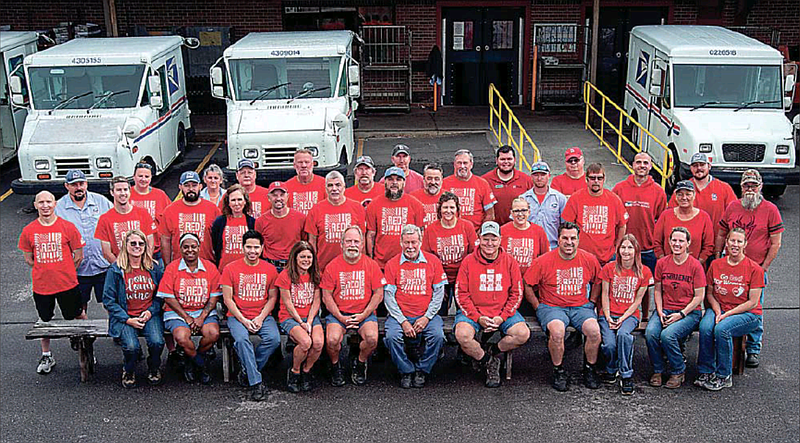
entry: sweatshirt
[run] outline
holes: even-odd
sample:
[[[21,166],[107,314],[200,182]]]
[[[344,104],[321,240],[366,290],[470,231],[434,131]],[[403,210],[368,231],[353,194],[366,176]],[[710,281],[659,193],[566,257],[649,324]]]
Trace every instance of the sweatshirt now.
[[[501,249],[497,258],[491,263],[482,256],[478,247],[474,252],[466,257],[462,263],[456,281],[455,298],[463,314],[476,323],[481,316],[493,317],[500,316],[504,322],[515,313],[522,299],[522,279],[518,264],[512,257]]]

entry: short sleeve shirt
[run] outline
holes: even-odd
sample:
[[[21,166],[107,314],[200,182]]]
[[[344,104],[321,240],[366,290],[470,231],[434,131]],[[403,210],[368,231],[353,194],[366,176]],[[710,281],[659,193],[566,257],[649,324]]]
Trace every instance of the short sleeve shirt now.
[[[181,199],[170,204],[165,210],[158,228],[160,235],[171,237],[171,244],[173,257],[179,257],[180,245],[180,238],[184,233],[191,232],[198,236],[202,242],[206,230],[221,213],[217,207],[212,203],[206,200],[201,199],[197,205],[189,206]]]
[[[367,192],[362,192],[357,185],[352,186],[346,189],[344,192],[345,197],[358,202],[365,208],[377,197],[384,195],[385,187],[374,182],[372,188]]]
[[[765,288],[764,270],[754,260],[747,258],[735,265],[731,265],[725,257],[712,261],[707,274],[708,285],[713,285],[713,296],[720,305],[722,311],[726,312],[748,301],[750,289]],[[757,315],[762,315],[762,307],[760,301],[750,312]]]
[[[632,234],[640,244],[643,251],[652,250],[654,246],[654,232],[656,220],[666,208],[667,201],[665,191],[649,177],[643,185],[637,185],[632,174],[625,180],[616,184],[612,191],[619,196],[630,217],[627,224],[626,233]]]
[[[133,188],[131,188],[130,199],[131,203],[136,207],[146,210],[155,223],[154,238],[155,251],[159,251],[161,242],[160,236],[158,233],[158,225],[160,222],[161,215],[164,211],[172,202],[164,191],[156,188],[151,188],[149,193],[145,194],[140,194]]]
[[[437,212],[439,199],[442,193],[441,191],[435,195],[430,195],[423,189],[422,189],[415,192],[411,195],[419,200],[422,205],[424,213],[423,223],[426,228],[438,220],[438,216]]]
[[[474,251],[477,240],[477,236],[474,225],[470,222],[459,218],[454,228],[445,228],[439,221],[425,228],[423,239],[422,250],[434,254],[442,263],[449,283],[455,283],[461,263],[467,255]]]
[[[387,261],[400,252],[400,243],[402,227],[407,224],[413,224],[423,228],[424,213],[422,205],[416,198],[404,194],[399,200],[393,201],[383,196],[374,200],[367,208],[366,219],[367,231],[376,231],[374,250],[374,259],[383,267]]]
[[[694,207],[698,208],[706,212],[709,216],[715,229],[719,224],[725,210],[730,203],[736,200],[736,196],[730,185],[723,181],[716,179],[712,176],[705,188],[700,189],[695,180],[691,179],[695,185],[695,194]],[[676,194],[673,194],[668,203],[668,207],[677,207]]]
[[[234,303],[245,318],[252,319],[260,315],[268,300],[268,291],[273,288],[278,277],[275,267],[267,262],[259,260],[255,266],[248,265],[244,259],[239,259],[226,266],[222,274],[220,284],[232,288]],[[233,315],[228,311],[228,317]]]
[[[78,286],[77,275],[73,259],[73,251],[84,247],[83,239],[75,226],[71,223],[57,216],[54,223],[49,226],[42,225],[38,218],[24,227],[20,236],[18,246],[20,250],[33,254],[34,263],[32,269],[33,292],[42,295],[52,295]]]
[[[197,317],[211,297],[218,297],[222,295],[219,283],[221,276],[212,262],[202,259],[198,259],[198,266],[194,273],[189,270],[184,261],[180,259],[174,261],[167,266],[159,286],[157,296],[163,298],[175,298],[186,312],[193,317]],[[164,321],[180,318],[166,302],[164,308]]]
[[[303,236],[303,227],[305,223],[306,217],[302,212],[291,209],[285,217],[277,218],[269,210],[256,220],[255,226],[255,230],[261,233],[264,238],[264,247],[263,256],[269,259],[276,260],[283,260],[288,259],[290,251],[294,244],[301,240]]]
[[[569,198],[562,214],[562,218],[566,221],[574,222],[580,226],[579,247],[597,256],[601,262],[608,262],[614,254],[616,231],[618,227],[627,224],[628,215],[619,197],[611,191],[605,189],[600,196],[593,196],[585,189],[574,194]]]
[[[505,252],[509,254],[519,264],[520,270],[523,276],[532,263],[534,259],[550,251],[549,244],[545,231],[538,225],[531,223],[527,229],[521,230],[514,226],[513,222],[509,222],[501,227],[501,246]]]
[[[507,181],[500,179],[497,173],[498,169],[494,168],[482,176],[488,183],[490,188],[497,200],[495,207],[495,221],[502,225],[511,221],[510,213],[512,200],[519,196],[533,187],[533,181],[531,177],[521,171],[514,169],[512,178]]]
[[[283,289],[289,291],[292,304],[298,314],[302,318],[307,318],[310,313],[316,290],[318,289],[312,281],[309,274],[300,275],[299,281],[296,283],[291,282],[290,274],[288,269],[284,269],[279,276],[276,285],[279,289]],[[283,322],[291,317],[282,298],[280,301],[279,318],[279,322]]]
[[[323,273],[322,281],[320,285],[321,289],[332,291],[333,298],[340,312],[347,314],[358,314],[364,312],[372,297],[373,291],[384,286],[386,282],[380,268],[376,262],[363,254],[356,263],[352,264],[346,262],[342,256],[337,257],[328,264]]]
[[[284,183],[288,191],[287,204],[290,208],[297,210],[305,215],[318,203],[326,199],[325,179],[313,174],[312,181],[307,184],[301,184],[296,176]]]
[[[138,268],[124,274],[126,302],[127,306],[127,312],[130,317],[137,317],[143,312],[151,307],[156,290],[156,286],[150,273],[146,270]]]
[[[706,284],[705,273],[702,266],[698,260],[690,255],[684,263],[677,265],[674,261],[672,255],[660,258],[656,264],[655,273],[655,281],[661,283],[663,304],[663,309],[668,310],[679,310],[685,308],[690,302],[694,296],[694,289],[705,288]],[[697,310],[702,309],[698,305]]]
[[[753,211],[746,210],[739,199],[729,204],[720,222],[720,226],[725,234],[731,229],[737,227],[745,230],[747,245],[745,249],[745,255],[760,265],[763,264],[771,245],[770,236],[784,231],[784,227],[780,213],[777,207],[774,203],[765,200]]]
[[[478,228],[483,222],[484,213],[498,203],[496,199],[485,179],[473,174],[468,180],[463,181],[455,176],[450,176],[444,179],[442,185],[442,190],[453,192],[459,199],[461,213],[461,217],[471,222]]]
[[[244,257],[243,243],[242,239],[248,228],[246,217],[233,217],[227,216],[227,221],[224,229],[222,233],[222,245],[218,269],[222,272],[227,265]],[[211,226],[207,225],[207,232],[210,237],[205,239],[204,247],[211,248],[210,233]]]
[[[599,280],[600,266],[597,260],[592,254],[579,249],[575,256],[570,260],[562,259],[557,248],[535,259],[532,265],[528,270],[524,277],[525,282],[532,286],[538,286],[540,301],[546,305],[560,307],[578,307],[589,302],[589,283],[596,284]]]
[[[344,231],[349,227],[355,225],[365,229],[365,219],[364,208],[354,200],[346,199],[341,205],[335,206],[326,199],[317,204],[307,215],[304,228],[305,232],[316,237],[317,258],[320,270],[324,268],[331,260],[342,253],[341,241]]]
[[[600,274],[600,280],[604,281],[609,283],[609,307],[610,311],[613,316],[621,316],[633,303],[640,288],[646,288],[654,283],[652,273],[648,267],[642,265],[642,276],[638,277],[633,269],[623,269],[618,273],[616,269],[617,262],[610,262],[603,267]],[[636,318],[640,318],[640,313],[638,308],[633,314]]]
[[[134,229],[142,231],[147,236],[153,234],[156,227],[152,219],[146,211],[140,208],[134,206],[130,212],[126,214],[120,214],[114,207],[99,217],[97,228],[95,231],[95,238],[110,244],[111,251],[115,256],[119,255],[121,249],[123,245],[124,235],[128,232]]]
[[[386,284],[396,287],[395,299],[403,315],[407,317],[418,317],[425,314],[433,297],[433,286],[446,284],[447,279],[440,260],[431,254],[421,252],[425,260],[416,262],[405,260],[400,264],[402,255],[396,256],[387,263],[385,271]]]
[[[561,193],[568,198],[579,191],[587,188],[587,182],[586,184],[585,174],[579,177],[574,179],[565,173],[564,173],[553,178],[551,182],[551,187]]]

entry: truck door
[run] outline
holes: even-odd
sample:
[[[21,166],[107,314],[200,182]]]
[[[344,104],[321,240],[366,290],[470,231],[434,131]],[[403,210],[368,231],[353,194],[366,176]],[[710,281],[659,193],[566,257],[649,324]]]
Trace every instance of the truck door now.
[[[10,75],[17,66],[21,65],[25,54],[24,53],[25,46],[21,46],[7,51],[2,54],[2,71],[0,74],[0,126],[2,133],[2,151],[0,151],[0,164],[4,163],[14,156],[22,134],[22,130],[27,114],[27,109],[23,108],[12,107],[8,85]],[[16,75],[23,75],[21,68]]]
[[[171,119],[170,109],[173,101],[170,95],[169,76],[168,69],[168,63],[158,68],[157,72],[160,80],[161,88],[161,96],[163,100],[163,104],[161,108],[158,112],[159,123],[158,138],[160,149],[161,163],[160,167],[164,167],[176,154],[176,130],[173,130],[176,125],[172,123],[179,121],[175,119]]]
[[[673,108],[671,95],[672,89],[672,77],[670,68],[668,64],[657,59],[653,61],[649,84],[651,85],[655,82],[661,84],[661,94],[657,96],[655,95],[649,95],[649,99],[650,111],[647,116],[643,116],[646,122],[641,122],[650,132],[654,136],[667,146],[674,134],[672,111]],[[663,150],[658,143],[654,142],[644,134],[640,139],[640,146],[654,157],[660,166],[664,154]],[[655,79],[652,73],[658,74],[660,71],[660,79]]]

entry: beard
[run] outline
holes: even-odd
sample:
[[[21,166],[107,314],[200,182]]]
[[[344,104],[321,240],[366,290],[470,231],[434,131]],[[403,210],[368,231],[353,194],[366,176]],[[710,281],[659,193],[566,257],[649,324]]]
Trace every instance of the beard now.
[[[503,173],[505,174],[509,174],[510,173],[514,170],[514,166],[513,165],[507,168],[504,168],[500,166],[498,166],[498,170]]]
[[[391,200],[397,200],[401,198],[403,194],[403,189],[399,189],[399,190],[395,192],[388,188],[386,188],[385,192],[385,196]]]
[[[86,197],[86,192],[82,191],[76,191],[72,196],[75,201],[81,201],[85,199]]]
[[[358,250],[345,249],[343,252],[345,257],[346,258],[350,260],[354,260],[358,258],[360,254],[360,251]]]
[[[195,192],[188,192],[184,194],[184,199],[188,202],[196,202],[199,198],[199,194]]]
[[[763,195],[761,193],[757,193],[753,195],[746,195],[742,197],[741,202],[743,208],[749,211],[753,211],[762,203],[763,199]]]
[[[426,188],[429,195],[437,195],[439,192],[441,188],[440,186],[436,185],[428,185]]]

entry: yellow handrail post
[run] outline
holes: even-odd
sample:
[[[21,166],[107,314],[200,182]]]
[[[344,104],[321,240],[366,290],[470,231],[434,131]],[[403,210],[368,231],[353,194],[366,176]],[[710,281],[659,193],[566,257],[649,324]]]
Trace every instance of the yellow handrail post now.
[[[621,158],[622,137],[623,137],[622,131],[623,119],[623,115],[624,114],[620,113],[619,122],[618,133],[618,137],[617,158]]]
[[[605,132],[604,133],[605,117],[605,102],[606,98],[605,95],[602,95],[601,114],[601,124],[600,129],[601,141],[603,141]]]
[[[588,98],[589,83],[588,82],[584,84],[584,101],[586,105],[585,120],[585,129],[589,129],[589,113],[590,107],[589,103]]]

